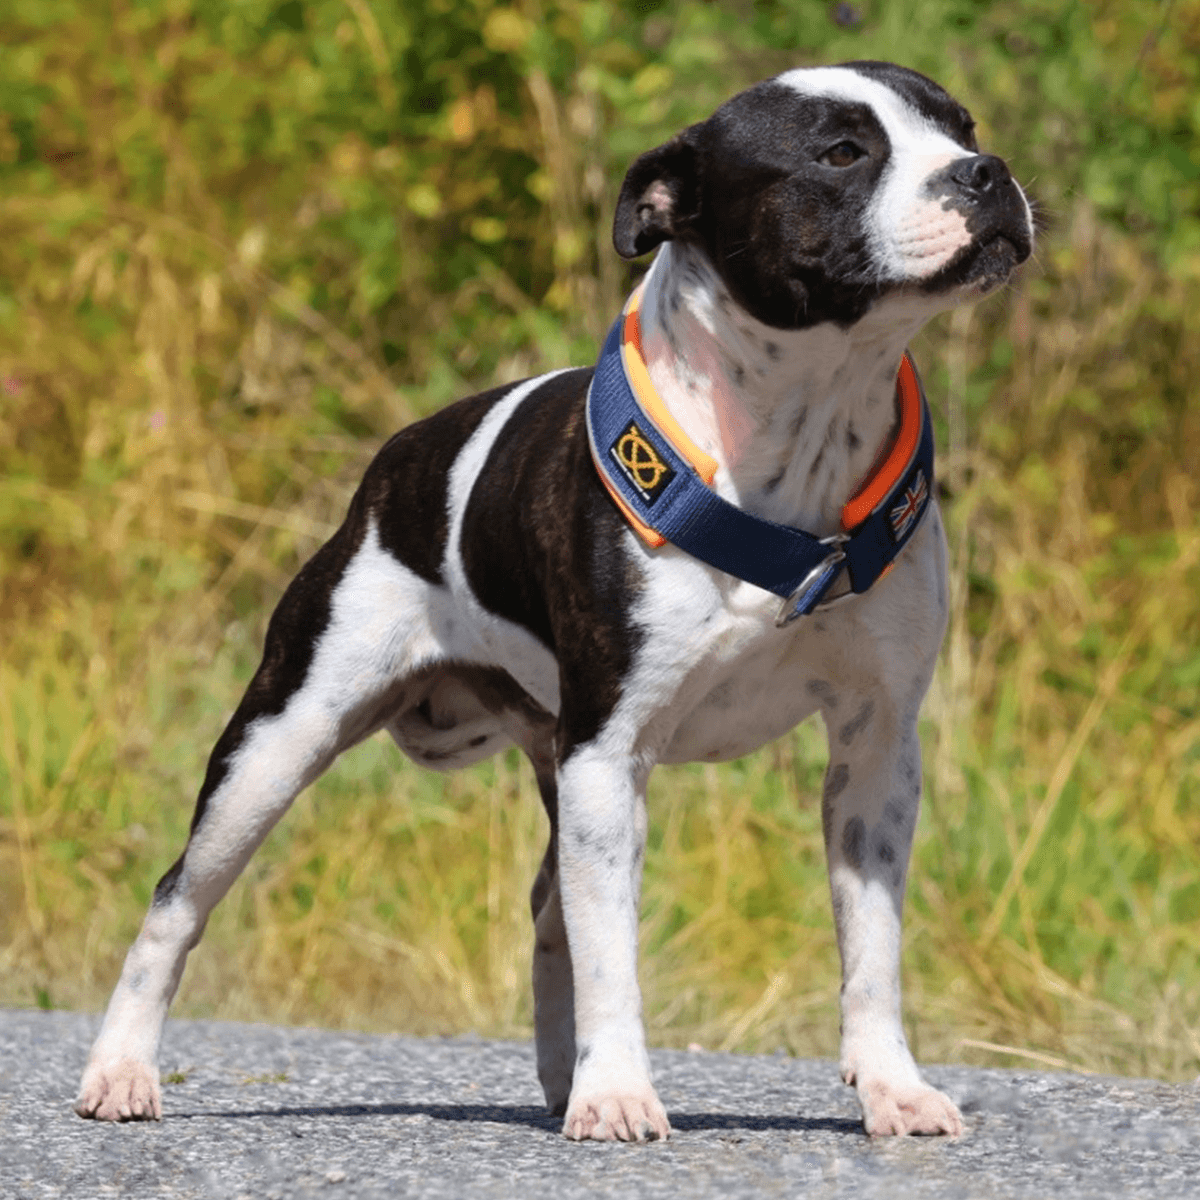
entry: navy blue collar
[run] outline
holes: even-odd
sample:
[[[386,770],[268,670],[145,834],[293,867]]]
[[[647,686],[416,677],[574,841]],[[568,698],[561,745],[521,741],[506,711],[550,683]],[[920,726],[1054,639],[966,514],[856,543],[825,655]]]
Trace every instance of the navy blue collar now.
[[[783,597],[776,624],[782,625],[815,609],[844,568],[848,573],[850,592],[863,593],[883,574],[918,528],[933,493],[934,442],[929,407],[914,367],[905,354],[896,380],[901,413],[901,430],[883,462],[843,508],[842,530],[826,539],[746,513],[720,497],[710,486],[717,464],[689,441],[655,393],[642,359],[636,292],[606,338],[587,397],[587,423],[592,455],[605,486],[630,523],[651,547],[668,541],[711,566]]]

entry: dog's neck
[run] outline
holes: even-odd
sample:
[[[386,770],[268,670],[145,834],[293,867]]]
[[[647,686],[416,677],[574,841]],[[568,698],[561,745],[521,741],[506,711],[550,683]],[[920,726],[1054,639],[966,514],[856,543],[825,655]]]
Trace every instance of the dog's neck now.
[[[701,251],[669,242],[662,247],[647,276],[641,306],[641,342],[649,374],[662,399],[689,437],[719,464],[713,486],[724,497],[749,512],[823,536],[839,528],[841,509],[894,437],[898,418],[895,397],[896,373],[907,342],[932,313],[928,301],[892,301],[846,330],[829,324],[796,331],[775,329],[758,321],[738,306]]]

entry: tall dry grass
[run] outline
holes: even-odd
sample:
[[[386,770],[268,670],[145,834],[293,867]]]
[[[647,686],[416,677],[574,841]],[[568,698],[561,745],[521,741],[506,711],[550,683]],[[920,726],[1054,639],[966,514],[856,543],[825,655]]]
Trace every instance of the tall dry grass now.
[[[1089,344],[1074,313],[1049,321],[1022,288],[981,314],[958,314],[928,336],[918,355],[950,364],[931,373],[930,392],[945,421],[954,603],[946,651],[926,713],[927,796],[911,879],[906,966],[910,1031],[923,1057],[1050,1064],[1181,1078],[1196,1072],[1200,991],[1196,951],[1199,719],[1180,699],[1193,677],[1200,535],[1188,476],[1164,473],[1158,498],[1174,524],[1163,535],[1122,536],[1116,514],[1095,510],[1087,454],[1067,440],[1031,467],[1033,480],[1003,474],[986,441],[1019,430],[1121,330],[1096,322]],[[51,533],[24,570],[46,588],[12,588],[0,700],[0,745],[8,802],[0,827],[1,995],[4,1002],[94,1008],[102,1003],[158,875],[178,851],[208,748],[253,666],[270,606],[289,574],[333,526],[370,448],[349,438],[301,435],[259,420],[252,435],[216,429],[197,412],[187,382],[207,330],[238,325],[241,386],[284,414],[320,374],[347,390],[378,385],[266,285],[226,283],[244,277],[235,251],[190,265],[171,259],[171,240],[132,230],[108,238],[132,247],[119,271],[99,242],[86,247],[62,297],[72,304],[91,287],[123,289],[151,314],[131,332],[131,351],[156,399],[150,422],[110,423],[121,402],[94,401],[71,435],[78,455],[69,484],[10,480],[8,503],[49,505]],[[512,755],[448,778],[423,773],[378,739],[352,753],[301,800],[217,911],[184,985],[177,1012],[437,1032],[469,1028],[520,1036],[529,1030],[527,893],[546,832],[530,770]],[[830,1054],[836,1042],[837,966],[815,804],[825,752],[819,728],[808,726],[758,755],[724,766],[661,771],[653,781],[643,929],[648,1020],[655,1041]],[[1005,318],[1017,368],[1012,387],[984,413],[968,413],[970,371]],[[235,500],[239,474],[280,472],[271,504]],[[1095,254],[1104,235],[1082,212],[1064,236],[1080,255]],[[35,370],[22,377],[21,403],[53,405],[54,383]],[[25,350],[28,363],[52,337],[50,317]],[[105,477],[113,457],[128,468],[122,481]]]
[[[397,152],[341,137],[268,221],[210,194],[183,137],[165,139],[162,195],[148,199],[126,184],[99,128],[91,162],[57,158],[34,186],[0,195],[0,564],[0,1003],[97,1009],[105,1000],[158,877],[180,850],[207,754],[254,667],[268,615],[288,579],[337,523],[356,479],[385,432],[476,385],[584,359],[623,285],[608,251],[602,93],[580,72],[574,92],[529,75],[528,122],[547,200],[542,295],[487,257],[457,295],[414,290],[411,357],[388,363],[386,321],[354,298],[356,262],[330,255],[319,289],[305,255],[329,233],[321,221],[353,210],[355,188],[396,176]],[[1060,190],[1055,227],[1022,280],[1004,296],[935,324],[915,348],[936,413],[952,560],[953,609],[945,653],[925,713],[926,795],[910,879],[905,966],[909,1031],[921,1057],[1191,1077],[1200,1063],[1200,654],[1200,525],[1197,498],[1200,271]],[[302,797],[215,913],[180,991],[176,1013],[415,1031],[529,1034],[527,893],[547,832],[529,769],[513,753],[449,778],[423,773],[378,738],[357,749]],[[725,765],[660,770],[652,781],[642,932],[648,1027],[657,1043],[831,1054],[836,1046],[838,972],[816,804],[825,754],[820,726],[810,723],[759,754]],[[515,139],[493,91],[472,85],[451,115],[447,145],[477,170],[494,128]],[[422,271],[432,255],[411,212],[397,232]],[[639,105],[666,103],[657,75],[632,89]],[[317,295],[348,295],[342,321],[323,312]],[[151,108],[165,104],[149,69],[137,95]],[[436,182],[453,197],[451,166]]]

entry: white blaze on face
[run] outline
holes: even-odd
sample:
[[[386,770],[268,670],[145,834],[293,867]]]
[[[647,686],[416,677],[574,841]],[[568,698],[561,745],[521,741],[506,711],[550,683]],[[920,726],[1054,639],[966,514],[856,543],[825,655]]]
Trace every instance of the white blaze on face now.
[[[957,209],[944,207],[940,199],[925,195],[925,181],[955,160],[974,156],[907,104],[902,97],[882,83],[847,68],[796,69],[778,77],[778,81],[807,96],[823,96],[871,106],[890,141],[891,156],[865,220],[872,250],[880,275],[891,279],[919,281],[931,277],[971,241],[964,217]]]

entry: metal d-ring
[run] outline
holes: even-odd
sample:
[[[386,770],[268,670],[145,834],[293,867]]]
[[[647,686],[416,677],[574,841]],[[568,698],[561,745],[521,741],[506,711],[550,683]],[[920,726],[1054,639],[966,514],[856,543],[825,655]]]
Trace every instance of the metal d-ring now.
[[[816,586],[826,579],[830,571],[847,558],[842,546],[851,539],[845,532],[839,532],[819,540],[820,545],[834,547],[833,551],[823,560],[809,571],[794,590],[782,603],[775,619],[775,627],[783,627],[805,613],[801,611],[803,600],[810,589]]]

